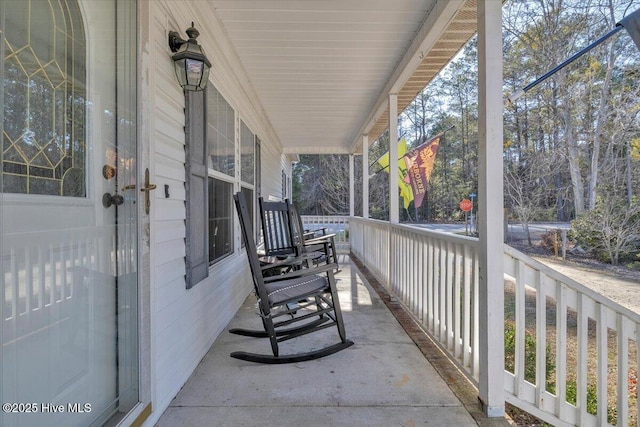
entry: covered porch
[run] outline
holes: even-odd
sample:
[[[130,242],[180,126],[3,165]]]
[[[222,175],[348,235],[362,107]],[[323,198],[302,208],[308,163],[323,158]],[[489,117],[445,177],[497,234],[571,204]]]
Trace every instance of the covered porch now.
[[[355,345],[333,355],[310,362],[269,366],[239,361],[228,356],[233,351],[265,352],[269,345],[267,340],[228,334],[227,329],[237,327],[255,327],[259,320],[254,296],[250,295],[226,329],[218,338],[182,389],[159,420],[158,427],[181,426],[229,426],[262,424],[285,426],[314,425],[349,426],[359,425],[378,426],[402,425],[407,426],[431,425],[438,426],[506,426],[510,423],[504,418],[489,418],[484,415],[474,387],[446,358],[397,300],[391,297],[369,271],[344,253],[340,257],[341,271],[336,275],[340,299],[348,335]],[[285,351],[294,353],[322,346],[335,340],[335,330],[331,328],[319,333],[289,341]]]
[[[249,293],[246,260],[232,212],[225,219],[237,231],[229,245],[229,256],[210,265],[210,277],[192,293],[181,314],[197,323],[195,330],[213,330],[211,343],[201,338],[189,361],[196,370],[185,369],[164,389],[160,425],[249,424],[259,417],[280,424],[297,424],[305,415],[330,417],[317,423],[344,425],[411,425],[426,421],[448,425],[503,421],[506,402],[554,425],[610,425],[609,413],[617,412],[617,425],[635,425],[638,402],[627,394],[627,378],[638,365],[638,316],[504,244],[502,22],[502,1],[407,0],[398,3],[359,1],[347,2],[241,2],[218,0],[193,4],[190,16],[214,16],[199,40],[219,62],[212,68],[210,82],[217,92],[217,99],[227,99],[236,119],[224,129],[235,129],[235,165],[243,164],[242,125],[246,125],[261,141],[252,195],[280,199],[292,197],[291,162],[301,154],[342,154],[350,156],[350,215],[339,220],[348,227],[349,240],[342,245],[381,284],[383,298],[379,300],[359,271],[345,261],[340,283],[348,337],[357,343],[354,347],[313,363],[272,367],[233,361],[228,353],[265,345],[259,340],[229,336],[225,329],[256,320]],[[399,195],[391,190],[388,222],[369,218],[369,147],[388,130],[389,154],[398,152],[398,118],[400,113],[477,31],[478,82],[477,183],[479,239],[421,230],[399,223]],[[382,302],[392,302],[432,346],[439,359],[469,385],[466,399],[446,387],[452,377],[439,374],[393,319]],[[174,369],[172,361],[183,356],[183,348],[173,345],[177,335],[160,333],[157,341],[164,360],[157,372]],[[398,162],[389,161],[389,189],[398,189]],[[355,216],[356,186],[361,186],[362,215]],[[362,182],[355,182],[355,160],[361,155]],[[510,354],[505,351],[506,324],[512,325]],[[212,316],[210,306],[222,307],[224,315]],[[230,194],[213,201],[215,206],[227,204]],[[220,170],[209,170],[209,179],[221,179]],[[235,191],[246,183],[236,172]],[[616,375],[615,387],[608,388],[606,378]],[[214,128],[220,122],[221,112],[209,125]],[[165,297],[163,304],[173,307],[174,300]],[[189,378],[181,391],[175,386]],[[169,236],[167,245],[181,237]],[[183,254],[173,254],[178,264]],[[617,403],[606,403],[614,395]]]
[[[363,217],[348,216],[350,241],[341,244],[347,254],[353,252],[390,292],[389,283],[376,269],[396,263],[393,259],[367,259],[362,249],[393,252],[390,239],[371,240],[370,231],[357,225],[375,224],[368,216],[369,147],[388,129],[391,153],[398,152],[398,115],[477,32],[480,116],[478,194],[483,197],[480,218],[499,218],[502,214],[502,76],[501,1],[405,0],[398,2],[360,0],[327,2],[234,1],[184,2],[167,0],[149,5],[151,59],[162,65],[153,74],[159,106],[143,104],[159,117],[149,135],[156,145],[149,150],[159,166],[154,174],[158,188],[190,188],[175,172],[197,160],[181,157],[183,147],[190,148],[202,140],[194,136],[206,125],[208,151],[203,163],[209,196],[171,192],[168,197],[158,192],[154,200],[157,217],[151,224],[152,244],[150,280],[155,291],[152,321],[160,324],[151,333],[152,358],[158,358],[151,375],[154,414],[145,423],[165,425],[204,421],[210,412],[266,412],[280,425],[279,411],[264,411],[278,401],[294,416],[308,407],[330,408],[337,424],[355,424],[349,411],[337,411],[338,405],[367,409],[379,414],[398,414],[397,423],[411,425],[412,418],[449,425],[475,424],[470,411],[489,418],[503,419],[505,406],[502,337],[503,317],[500,311],[489,311],[489,302],[498,303],[502,297],[502,248],[501,221],[480,223],[482,239],[474,245],[475,264],[484,274],[473,276],[476,302],[474,306],[473,376],[464,379],[470,386],[470,407],[463,405],[401,329],[356,272],[345,263],[341,277],[348,338],[356,342],[355,348],[313,363],[274,368],[230,361],[229,351],[242,345],[261,345],[260,340],[232,338],[224,331],[252,313],[243,302],[250,292],[251,280],[230,195],[240,189],[253,199],[255,219],[259,197],[285,199],[292,195],[292,162],[301,154],[342,154],[362,158],[363,181],[356,184],[352,172],[351,187],[362,185]],[[183,104],[163,35],[174,29],[186,28],[198,16],[199,41],[211,61],[205,113],[188,101]],[[184,257],[205,260],[206,274],[182,290],[180,286],[193,270]],[[399,196],[389,198],[391,216],[385,227],[399,226]],[[390,162],[389,188],[398,188],[397,162]],[[300,369],[314,388],[295,385]],[[184,212],[185,202],[208,200],[195,206]],[[188,227],[208,224],[209,234]],[[182,419],[171,418],[193,410],[188,407],[199,407]],[[304,393],[322,386],[326,393]],[[382,419],[366,425],[389,425]],[[345,375],[326,374],[327,367]],[[343,389],[330,379],[339,376]]]
[[[482,331],[480,288],[480,241],[476,238],[357,217],[331,216],[304,217],[306,225],[326,225],[338,234],[341,271],[336,277],[348,338],[356,343],[351,348],[319,360],[290,365],[269,366],[237,361],[228,356],[233,351],[268,352],[267,340],[234,336],[225,331],[235,327],[255,327],[258,321],[254,295],[249,296],[164,413],[158,425],[206,425],[215,419],[215,425],[250,425],[258,418],[283,425],[297,425],[308,419],[333,425],[425,425],[507,425],[513,422],[501,416],[488,417],[479,397],[486,364],[504,366],[498,381],[505,401],[553,425],[637,425],[638,402],[632,394],[639,353],[637,335],[640,315],[505,244],[502,249],[503,272],[498,282],[493,283],[501,303],[490,303],[490,312],[504,316],[504,323],[495,329]],[[499,337],[504,345],[504,360],[484,362],[480,341],[484,332]],[[313,344],[303,338],[291,341],[291,353],[322,347],[336,338],[333,328],[310,336]],[[610,413],[615,413],[618,423],[611,423]],[[514,325],[507,340],[507,324]],[[596,401],[597,408],[587,403]]]
[[[502,74],[501,1],[435,1],[408,1],[392,5],[378,1],[372,12],[368,1],[323,4],[298,2],[291,8],[274,1],[269,8],[254,2],[213,1],[214,12],[234,54],[228,55],[241,64],[277,137],[277,144],[262,144],[289,163],[282,168],[281,189],[272,187],[273,176],[262,153],[262,184],[255,185],[262,197],[287,198],[291,195],[290,161],[300,154],[350,154],[352,212],[349,218],[349,249],[393,295],[394,304],[401,307],[396,289],[381,271],[389,271],[402,260],[392,258],[396,241],[376,228],[399,226],[399,196],[389,197],[390,220],[383,226],[369,219],[369,148],[388,129],[390,154],[398,152],[398,115],[474,35],[478,32],[479,108],[479,193],[483,201],[478,211],[480,218],[499,218],[502,214]],[[229,360],[230,349],[245,345],[261,345],[260,340],[238,339],[223,332],[161,419],[160,426],[207,420],[207,413],[230,413],[230,424],[249,419],[251,412],[266,412],[282,425],[281,412],[291,413],[293,423],[308,406],[336,417],[326,424],[359,424],[353,417],[397,416],[392,423],[407,425],[433,421],[442,425],[476,424],[471,411],[486,419],[504,420],[503,335],[499,332],[503,327],[503,312],[489,309],[490,303],[502,305],[502,221],[481,221],[481,239],[473,244],[473,273],[465,270],[468,285],[473,283],[474,311],[467,314],[466,341],[455,344],[473,366],[471,375],[465,378],[470,391],[469,407],[465,407],[394,320],[354,268],[344,268],[340,281],[349,339],[356,341],[356,348],[313,363],[271,368]],[[355,156],[362,156],[362,218],[354,217],[354,161]],[[452,276],[442,274],[442,297],[454,295]],[[398,188],[397,162],[389,162],[389,188]],[[459,338],[447,324],[438,322],[440,334],[452,342]],[[247,302],[226,328],[245,321]],[[402,286],[421,286],[416,277],[402,277]],[[213,84],[223,88],[226,83],[213,66]],[[366,425],[389,425],[390,419],[373,419]],[[241,250],[234,260],[239,267],[246,260]],[[298,386],[299,369],[310,386]],[[415,264],[435,272],[423,259]],[[210,270],[215,277],[223,261]],[[287,410],[265,411],[272,403],[275,408]],[[437,307],[437,314],[451,313]],[[207,47],[207,38],[203,33],[202,44]],[[236,410],[243,418],[234,420]],[[345,406],[355,411],[336,410]]]

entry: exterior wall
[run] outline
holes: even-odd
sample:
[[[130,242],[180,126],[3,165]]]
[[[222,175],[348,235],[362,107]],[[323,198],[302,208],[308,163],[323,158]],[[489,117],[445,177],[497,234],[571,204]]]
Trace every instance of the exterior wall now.
[[[287,176],[291,177],[291,163],[287,158],[279,152],[275,146],[263,143],[261,152],[262,158],[262,169],[261,173],[262,183],[262,196],[266,199],[270,196],[278,198],[282,198],[282,171],[284,170]]]
[[[168,31],[173,30],[182,33],[193,21],[201,34],[198,40],[213,64],[210,80],[234,108],[239,116],[261,140],[262,195],[281,196],[281,173],[284,168],[290,177],[290,166],[252,88],[241,83],[248,81],[237,58],[229,46],[210,5],[203,1],[157,0],[143,4],[148,20],[148,43],[143,49],[141,61],[142,91],[149,98],[141,100],[143,119],[151,139],[140,143],[149,145],[149,165],[152,181],[158,188],[152,195],[150,219],[150,245],[151,391],[153,412],[144,425],[150,426],[155,423],[240,306],[251,290],[251,279],[244,251],[240,249],[239,228],[236,220],[235,237],[235,253],[211,267],[209,277],[188,291],[185,286],[185,207],[184,96],[176,81],[167,41]],[[169,197],[165,197],[165,185],[169,185]]]

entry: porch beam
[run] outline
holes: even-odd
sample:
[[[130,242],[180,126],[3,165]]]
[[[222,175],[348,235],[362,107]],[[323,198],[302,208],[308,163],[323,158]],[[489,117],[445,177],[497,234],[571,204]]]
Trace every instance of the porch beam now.
[[[368,135],[363,133],[362,138],[362,162],[363,166],[362,179],[362,219],[369,219],[369,153],[369,148]]]
[[[397,93],[389,94],[389,176],[389,221],[395,224],[399,223],[398,169],[398,125],[398,112]]]
[[[351,217],[355,216],[355,184],[354,161],[354,154],[349,154],[349,214]]]
[[[503,161],[502,157],[503,139],[503,104],[502,93],[503,85],[501,17],[502,2],[497,0],[477,2],[478,35],[479,164],[478,214],[480,254],[479,259],[479,336],[479,395],[485,414],[490,417],[503,417],[505,410],[504,387],[504,319],[503,236]]]

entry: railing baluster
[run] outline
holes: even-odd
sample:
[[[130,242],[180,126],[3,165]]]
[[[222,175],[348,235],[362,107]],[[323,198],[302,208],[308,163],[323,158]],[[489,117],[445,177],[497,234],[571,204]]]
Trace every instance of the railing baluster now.
[[[394,230],[392,225],[390,228],[390,237],[391,243],[389,247],[390,252],[390,261],[388,264],[389,272],[389,276],[393,278],[391,282],[392,284],[391,289],[395,296],[397,296],[401,301],[402,295],[398,287],[398,275],[402,267],[398,264],[399,260],[399,254],[402,249],[397,235]]]
[[[472,376],[477,382],[479,378],[480,363],[479,360],[479,324],[480,326],[479,317],[479,307],[480,303],[479,292],[479,255],[476,251],[474,258],[474,270],[473,291],[474,299],[472,307],[473,307],[473,322],[472,326],[473,336],[473,353],[472,357],[473,361],[473,367]]]
[[[515,266],[516,275],[515,276],[515,366],[515,381],[514,388],[516,396],[520,397],[523,391],[524,376],[525,370],[525,356],[524,352],[525,346],[525,325],[526,321],[525,302],[526,295],[525,295],[524,272],[524,264],[518,260]]]
[[[403,258],[399,264],[400,266],[403,281],[402,285],[403,303],[409,307],[409,310],[411,306],[410,301],[410,290],[409,286],[411,278],[411,271],[412,267],[409,262],[412,258],[409,247],[409,241],[401,230],[398,234],[402,237],[402,253],[398,255]]]
[[[449,348],[447,341],[447,281],[446,277],[447,271],[447,265],[446,242],[439,240],[438,252],[439,258],[439,271],[438,278],[439,300],[439,310],[440,326],[439,331],[440,335],[439,337],[442,344]]]
[[[577,373],[576,396],[576,404],[578,408],[578,425],[585,425],[587,421],[587,411],[586,407],[587,399],[587,371],[588,355],[587,351],[588,347],[588,318],[586,310],[585,301],[586,297],[579,293],[577,310],[578,322],[577,326],[578,342],[578,364]]]
[[[617,342],[617,384],[616,388],[617,400],[617,426],[627,426],[629,413],[628,407],[629,367],[628,361],[629,355],[628,337],[625,318],[618,312],[616,316]]]
[[[446,316],[445,320],[446,340],[446,346],[449,351],[453,351],[453,282],[454,278],[453,271],[453,255],[451,249],[451,242],[447,241],[444,242],[445,270],[443,285],[445,290],[445,298]]]
[[[443,310],[442,303],[442,293],[440,277],[441,277],[441,259],[440,241],[436,240],[434,244],[434,316],[435,320],[434,333],[440,342],[442,342],[443,335],[442,314]]]
[[[546,388],[546,311],[546,297],[545,290],[543,286],[543,280],[542,273],[537,269],[535,273],[536,305],[536,363],[535,380],[536,384],[535,393],[536,404],[538,408],[542,408],[543,404],[543,395]]]
[[[567,419],[566,410],[567,406],[566,399],[566,389],[567,367],[566,355],[567,353],[566,347],[567,329],[567,288],[560,281],[556,281],[556,407],[555,414],[561,419]]]
[[[596,331],[597,367],[597,416],[599,425],[606,425],[607,421],[607,396],[608,374],[608,331],[605,308],[602,304],[596,302],[596,315],[597,327]]]
[[[428,269],[426,273],[427,283],[427,303],[428,321],[427,326],[429,331],[434,335],[435,325],[435,320],[434,315],[435,311],[434,296],[434,269],[435,271],[434,262],[434,258],[433,241],[431,238],[427,244],[427,259]]]
[[[473,277],[472,272],[473,261],[471,255],[471,249],[468,245],[464,245],[464,272],[462,276],[463,284],[463,343],[462,347],[463,353],[463,358],[462,362],[464,367],[466,368],[470,367],[470,348],[472,344],[470,332],[471,318],[472,295],[471,291],[472,287],[472,281]]]
[[[459,360],[460,354],[460,278],[459,263],[460,261],[458,253],[458,246],[455,242],[451,242],[450,247],[452,254],[452,293],[452,322],[451,326],[452,344],[452,351],[455,358]]]
[[[397,264],[400,268],[400,272],[402,279],[401,289],[402,301],[410,310],[409,295],[409,290],[408,286],[410,275],[411,266],[409,264],[410,259],[409,256],[409,249],[408,240],[406,239],[402,230],[396,230],[402,241],[402,247],[401,252],[396,256],[401,258]]]
[[[640,375],[640,321],[635,326],[635,338],[634,336],[636,347],[636,359],[635,363],[636,371],[636,397],[639,393],[637,380]],[[636,401],[637,426],[640,426],[640,398],[637,398]]]
[[[414,304],[414,310],[419,320],[422,320],[422,284],[421,275],[423,263],[421,257],[422,251],[422,247],[418,238],[413,243],[414,262],[413,263],[414,279],[413,277],[414,288],[413,296]]]
[[[418,304],[417,308],[418,314],[418,318],[423,324],[425,323],[424,310],[424,285],[425,287],[424,278],[424,239],[420,237],[416,244],[416,268],[417,266],[416,275],[416,300]]]

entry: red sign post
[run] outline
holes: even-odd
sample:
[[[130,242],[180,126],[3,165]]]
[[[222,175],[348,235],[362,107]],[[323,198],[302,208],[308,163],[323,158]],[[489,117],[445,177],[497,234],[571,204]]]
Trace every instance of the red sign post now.
[[[459,204],[460,209],[465,212],[465,234],[469,236],[468,221],[468,212],[470,212],[473,208],[473,204],[471,200],[467,199],[463,199]]]
[[[473,206],[472,201],[468,199],[464,199],[460,202],[459,206],[462,211],[467,212],[471,211]]]

